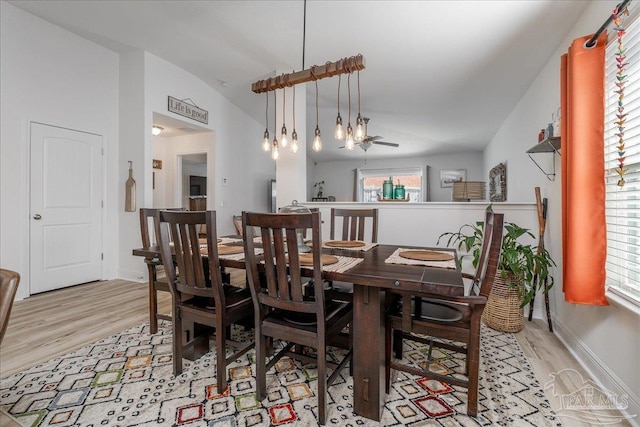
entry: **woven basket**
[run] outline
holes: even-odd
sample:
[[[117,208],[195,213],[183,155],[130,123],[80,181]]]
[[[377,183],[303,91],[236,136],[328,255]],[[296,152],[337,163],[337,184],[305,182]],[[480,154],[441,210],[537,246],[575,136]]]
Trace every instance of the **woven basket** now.
[[[523,286],[521,281],[518,282],[515,275],[508,271],[504,279],[501,270],[497,270],[494,282],[487,303],[483,312],[482,318],[485,324],[493,329],[500,331],[513,333],[522,330],[524,325],[524,309],[520,306],[522,299],[518,294],[518,290],[511,284],[518,283],[518,288]]]

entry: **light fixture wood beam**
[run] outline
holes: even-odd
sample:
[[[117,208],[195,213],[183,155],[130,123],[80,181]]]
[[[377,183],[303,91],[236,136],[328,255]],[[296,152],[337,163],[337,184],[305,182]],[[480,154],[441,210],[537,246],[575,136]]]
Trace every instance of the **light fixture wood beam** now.
[[[298,84],[346,73],[351,73],[365,68],[365,61],[363,55],[359,54],[355,56],[345,58],[319,66],[313,66],[307,69],[255,82],[251,85],[253,93],[261,93],[268,92],[286,87],[291,87]]]

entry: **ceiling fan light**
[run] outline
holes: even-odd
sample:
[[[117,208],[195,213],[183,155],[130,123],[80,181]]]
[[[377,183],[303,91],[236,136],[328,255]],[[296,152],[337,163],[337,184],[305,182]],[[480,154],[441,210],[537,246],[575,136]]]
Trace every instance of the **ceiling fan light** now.
[[[354,139],[359,142],[363,140],[365,136],[365,132],[363,120],[359,112],[356,121],[356,128],[355,130]]]
[[[344,140],[345,136],[344,130],[342,122],[342,119],[339,112],[336,119],[336,125],[334,133],[334,138],[337,140]]]
[[[163,130],[163,128],[159,126],[153,125],[152,128],[152,135],[155,136],[159,135]]]
[[[314,138],[312,144],[312,150],[316,152],[318,152],[322,150],[321,132],[318,126],[317,127],[316,125]]]

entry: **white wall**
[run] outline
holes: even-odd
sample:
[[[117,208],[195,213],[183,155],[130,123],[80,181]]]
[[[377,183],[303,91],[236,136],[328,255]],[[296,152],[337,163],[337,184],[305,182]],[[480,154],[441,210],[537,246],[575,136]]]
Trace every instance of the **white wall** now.
[[[569,347],[599,382],[618,395],[626,394],[630,396],[629,413],[640,414],[640,365],[637,358],[640,353],[639,316],[621,305],[613,298],[609,298],[611,305],[607,307],[580,306],[564,302],[561,273],[562,264],[560,159],[555,156],[558,178],[554,181],[549,181],[528,158],[524,151],[537,143],[537,134],[550,120],[560,103],[559,87],[560,58],[574,38],[593,33],[611,13],[613,2],[593,1],[589,5],[568,36],[543,68],[525,95],[497,133],[485,151],[485,171],[501,162],[507,162],[508,192],[510,201],[534,201],[534,186],[541,186],[542,196],[549,198],[549,209],[545,242],[558,266],[554,275],[556,283],[551,296],[557,334]],[[551,155],[542,155],[547,157],[545,166],[551,168]]]
[[[451,201],[451,188],[440,188],[440,170],[445,169],[467,169],[467,180],[487,181],[487,198],[488,196],[488,173],[484,173],[482,152],[472,152],[460,154],[443,154],[406,158],[368,159],[365,165],[364,160],[364,152],[361,160],[346,160],[316,163],[311,170],[311,179],[307,182],[308,190],[308,200],[315,196],[317,189],[312,188],[315,182],[325,180],[324,195],[332,195],[336,197],[336,201],[354,201],[354,195],[355,168],[369,169],[416,167],[423,167],[423,174],[425,166],[429,166],[428,178],[430,197],[430,201],[441,202]]]
[[[2,267],[18,271],[22,277],[17,299],[27,296],[30,283],[29,272],[29,175],[29,150],[30,144],[29,123],[33,121],[102,135],[105,150],[104,163],[105,178],[104,195],[105,200],[103,238],[105,261],[103,267],[103,278],[115,278],[117,273],[118,179],[110,172],[117,169],[119,144],[118,91],[118,55],[108,50],[25,12],[5,2],[0,2],[0,147],[0,263]]]

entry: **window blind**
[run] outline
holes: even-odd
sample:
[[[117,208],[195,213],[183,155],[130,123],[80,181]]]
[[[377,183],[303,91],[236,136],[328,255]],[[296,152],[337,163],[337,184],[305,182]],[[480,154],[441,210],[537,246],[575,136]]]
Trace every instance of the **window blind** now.
[[[623,23],[626,28],[626,34],[623,39],[623,45],[626,50],[626,59],[627,65],[625,71],[627,78],[624,90],[624,113],[628,114],[624,125],[625,157],[624,165],[629,171],[624,175],[626,183],[623,187],[617,185],[619,177],[615,170],[618,165],[618,128],[615,123],[618,106],[616,67],[617,35],[614,29],[609,30],[609,42],[606,50],[605,127],[604,156],[605,164],[607,237],[607,259],[606,266],[608,290],[613,291],[640,306],[640,19],[630,19],[637,18],[637,7],[629,5],[631,16],[624,18]]]

